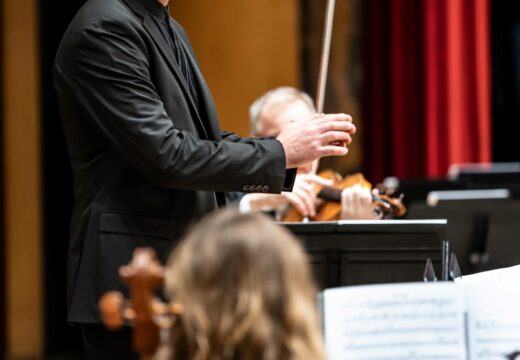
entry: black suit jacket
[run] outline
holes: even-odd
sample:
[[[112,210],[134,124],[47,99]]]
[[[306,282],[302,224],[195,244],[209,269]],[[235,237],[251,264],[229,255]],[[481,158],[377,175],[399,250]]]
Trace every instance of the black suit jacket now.
[[[74,178],[75,204],[72,217],[68,267],[69,322],[98,322],[97,303],[100,295],[109,290],[125,290],[118,278],[118,267],[131,259],[133,249],[138,246],[151,246],[165,259],[177,240],[195,219],[217,208],[217,199],[224,199],[217,192],[238,191],[275,192],[290,189],[296,172],[285,170],[285,155],[281,143],[272,139],[244,139],[230,133],[221,133],[214,104],[187,37],[179,25],[175,24],[188,51],[196,83],[200,91],[201,106],[197,109],[171,50],[142,2],[155,0],[89,0],[80,10],[66,31],[56,57],[54,77]]]

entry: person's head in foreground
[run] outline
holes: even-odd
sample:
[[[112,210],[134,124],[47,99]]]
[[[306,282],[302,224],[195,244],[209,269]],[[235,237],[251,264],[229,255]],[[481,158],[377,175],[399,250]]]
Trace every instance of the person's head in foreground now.
[[[267,360],[299,359],[325,360],[324,349],[316,302],[316,288],[311,278],[310,265],[302,247],[291,233],[262,214],[240,214],[231,208],[205,217],[186,237],[171,256],[166,272],[166,289],[170,300],[183,305],[184,311],[172,329],[172,359],[258,359]]]

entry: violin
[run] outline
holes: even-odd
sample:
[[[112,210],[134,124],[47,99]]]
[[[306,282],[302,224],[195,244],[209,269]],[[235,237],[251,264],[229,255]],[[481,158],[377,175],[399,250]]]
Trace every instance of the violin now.
[[[115,291],[108,292],[102,296],[99,302],[99,307],[103,323],[110,330],[117,331],[125,325],[133,325],[132,348],[145,360],[150,359],[156,352],[160,345],[160,331],[170,329],[173,323],[183,312],[183,307],[179,304],[168,304],[163,302],[155,295],[155,291],[163,286],[164,278],[164,269],[158,261],[155,251],[150,248],[137,248],[134,252],[132,262],[128,265],[120,267],[119,272],[120,278],[129,288],[131,301],[125,300],[122,293]]]
[[[318,206],[316,215],[309,220],[314,221],[335,221],[340,219],[341,211],[341,194],[344,189],[355,185],[359,185],[365,188],[372,189],[372,185],[361,173],[357,173],[344,177],[337,173],[331,170],[326,170],[317,174],[322,177],[333,181],[332,187],[316,187],[317,197],[323,200],[322,204]],[[383,192],[377,195],[372,194],[372,199],[375,211],[381,214],[382,218],[400,217],[406,213],[406,209],[402,202],[403,195],[396,197]],[[304,216],[294,207],[290,206],[282,216],[282,222],[300,222],[304,220]]]

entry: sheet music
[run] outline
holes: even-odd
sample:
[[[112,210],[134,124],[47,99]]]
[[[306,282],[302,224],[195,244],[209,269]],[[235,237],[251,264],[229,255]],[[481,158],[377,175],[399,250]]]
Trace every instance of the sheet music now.
[[[473,275],[461,281],[464,288],[468,312],[468,336],[471,359],[492,359],[503,360],[507,354],[520,350],[520,267],[516,266]]]
[[[455,279],[455,281],[464,284],[476,283],[486,281],[500,282],[504,283],[505,282],[510,283],[511,281],[516,282],[520,281],[520,265],[487,271],[485,271],[469,275],[465,275],[459,278]]]
[[[415,283],[355,286],[326,290],[324,294],[324,323],[326,344],[329,360],[398,360],[412,359],[419,360],[435,360],[466,359],[466,352],[464,314],[464,301],[462,289],[455,283]]]

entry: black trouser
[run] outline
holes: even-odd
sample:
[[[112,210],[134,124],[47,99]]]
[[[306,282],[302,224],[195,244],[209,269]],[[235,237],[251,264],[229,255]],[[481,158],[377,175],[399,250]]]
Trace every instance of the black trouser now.
[[[140,358],[138,354],[132,350],[132,346],[131,342],[132,336],[132,332],[130,327],[125,327],[118,331],[111,331],[107,329],[101,324],[80,324],[82,334],[86,357],[89,360],[139,360]]]

